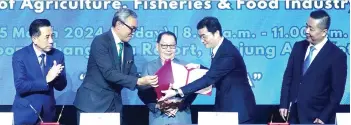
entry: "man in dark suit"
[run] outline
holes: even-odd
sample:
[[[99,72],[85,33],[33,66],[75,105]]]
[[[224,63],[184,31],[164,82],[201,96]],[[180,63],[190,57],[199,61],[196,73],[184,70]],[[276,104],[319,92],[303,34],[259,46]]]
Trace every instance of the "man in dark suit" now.
[[[12,63],[16,93],[12,109],[14,113],[14,120],[16,125],[33,125],[41,121],[48,122],[53,122],[55,115],[55,106],[56,102],[54,96],[54,88],[60,91],[64,89],[67,83],[65,71],[64,54],[60,51],[54,48],[53,47],[53,38],[54,36],[50,22],[45,19],[36,19],[30,24],[29,33],[33,43],[17,51],[13,54]]]
[[[160,101],[170,97],[177,96],[184,96],[214,84],[216,88],[215,111],[220,112],[238,112],[239,116],[239,123],[244,124],[253,123],[254,109],[256,104],[253,92],[249,84],[247,77],[247,72],[246,67],[244,61],[237,48],[227,39],[223,37],[222,33],[222,29],[220,24],[217,18],[213,17],[206,17],[200,21],[197,26],[199,36],[201,37],[202,42],[207,48],[211,48],[213,57],[212,56],[211,66],[206,74],[201,78],[179,89],[171,90],[164,91],[165,95]],[[198,65],[194,66],[194,65],[187,67],[197,68],[201,67]]]
[[[178,123],[185,124],[192,124],[190,108],[191,103],[195,100],[197,94],[193,94],[183,99],[181,98],[169,99],[165,101],[161,102],[157,102],[157,97],[153,87],[149,87],[142,90],[139,88],[138,95],[143,102],[148,106],[149,110],[149,125],[155,125],[174,124]],[[176,58],[175,57],[176,48],[177,42],[177,38],[174,33],[170,32],[171,31],[167,31],[159,34],[157,38],[156,48],[159,53],[159,58],[153,60],[149,62],[143,67],[142,74],[143,76],[155,74],[157,70],[161,68],[166,60],[169,59],[173,62],[178,64],[185,65],[185,62]],[[173,106],[166,106],[171,105]]]
[[[284,74],[281,92],[280,105],[280,113],[284,120],[286,119],[289,107],[291,107],[289,122],[297,124],[301,123],[306,124],[318,123],[321,124],[334,124],[335,120],[336,110],[342,98],[346,82],[347,66],[346,54],[338,48],[338,47],[328,40],[327,35],[331,20],[328,14],[322,10],[316,10],[311,13],[306,24],[306,40],[295,43],[288,61],[286,69]]]
[[[111,30],[108,31],[94,38],[91,47],[87,68],[87,72],[82,85],[78,88],[76,97],[73,105],[77,108],[77,115],[79,121],[79,112],[92,112],[96,113],[111,112],[122,112],[122,101],[121,92],[122,88],[126,88],[133,90],[138,86],[150,85],[156,87],[157,85],[157,76],[147,76],[140,78],[135,65],[132,47],[128,42],[131,38],[137,28],[137,17],[136,13],[129,9],[120,9],[115,14],[113,18]],[[121,113],[121,120],[124,121]]]

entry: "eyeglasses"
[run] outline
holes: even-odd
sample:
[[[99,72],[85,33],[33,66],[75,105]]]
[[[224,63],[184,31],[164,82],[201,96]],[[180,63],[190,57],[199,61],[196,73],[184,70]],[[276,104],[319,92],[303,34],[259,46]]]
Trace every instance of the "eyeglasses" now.
[[[207,39],[211,33],[212,32],[209,32],[199,35],[200,39]]]
[[[172,45],[160,44],[161,48],[163,49],[167,49],[168,47],[172,49],[175,49],[176,47],[176,45]]]
[[[137,27],[132,27],[128,25],[123,21],[119,20],[121,23],[131,30],[132,33],[136,31],[137,29]]]

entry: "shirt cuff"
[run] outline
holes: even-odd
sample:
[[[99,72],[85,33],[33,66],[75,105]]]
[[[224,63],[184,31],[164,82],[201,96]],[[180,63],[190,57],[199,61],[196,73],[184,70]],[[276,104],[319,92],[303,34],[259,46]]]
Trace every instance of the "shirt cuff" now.
[[[177,89],[178,93],[181,97],[184,97],[184,95],[181,89]]]

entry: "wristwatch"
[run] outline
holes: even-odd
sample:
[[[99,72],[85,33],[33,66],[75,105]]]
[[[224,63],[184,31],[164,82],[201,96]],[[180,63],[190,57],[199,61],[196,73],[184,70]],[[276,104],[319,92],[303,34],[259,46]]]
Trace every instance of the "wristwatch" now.
[[[175,97],[181,97],[179,92],[178,89],[176,89],[172,88],[172,91],[173,89],[176,93]]]
[[[172,87],[172,91],[173,90],[176,92],[176,96],[174,97],[180,97],[180,98],[184,97],[184,95],[181,89],[174,89]]]

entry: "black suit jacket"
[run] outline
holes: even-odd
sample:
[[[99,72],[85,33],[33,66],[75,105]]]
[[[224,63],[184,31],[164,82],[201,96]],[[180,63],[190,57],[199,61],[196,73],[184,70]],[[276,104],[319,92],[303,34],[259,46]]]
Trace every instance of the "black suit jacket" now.
[[[321,119],[325,123],[334,123],[335,116],[336,110],[339,105],[343,95],[345,87],[346,81],[347,69],[347,65],[346,54],[342,51],[335,45],[328,40],[314,59],[304,75],[302,73],[302,69],[306,52],[309,45],[308,41],[304,40],[304,41],[297,42],[295,43],[290,56],[288,62],[284,75],[282,87],[281,91],[280,106],[282,108],[288,108],[289,103],[297,101],[297,106],[298,118],[301,123],[307,124],[311,124],[317,118]]]
[[[74,106],[79,109],[86,112],[105,112],[113,103],[115,107],[115,111],[120,112],[122,109],[121,91],[123,87],[133,90],[136,88],[137,78],[138,80],[138,75],[134,61],[133,51],[131,45],[125,42],[123,52],[124,56],[123,59],[123,63],[117,59],[118,55],[115,41],[111,30],[108,31],[94,38],[92,43],[87,67],[87,71],[86,75],[82,84],[79,88],[74,102]]]
[[[228,40],[224,39],[222,43],[219,47],[215,56],[212,60],[211,65],[208,72],[201,78],[181,88],[181,89],[185,95],[196,92],[196,91],[214,84],[216,88],[215,111],[222,112],[238,112],[239,116],[239,123],[243,123],[250,120],[253,120],[254,114],[254,109],[256,105],[255,98],[252,90],[249,84],[247,77],[247,72],[246,67],[244,61],[237,48]]]

